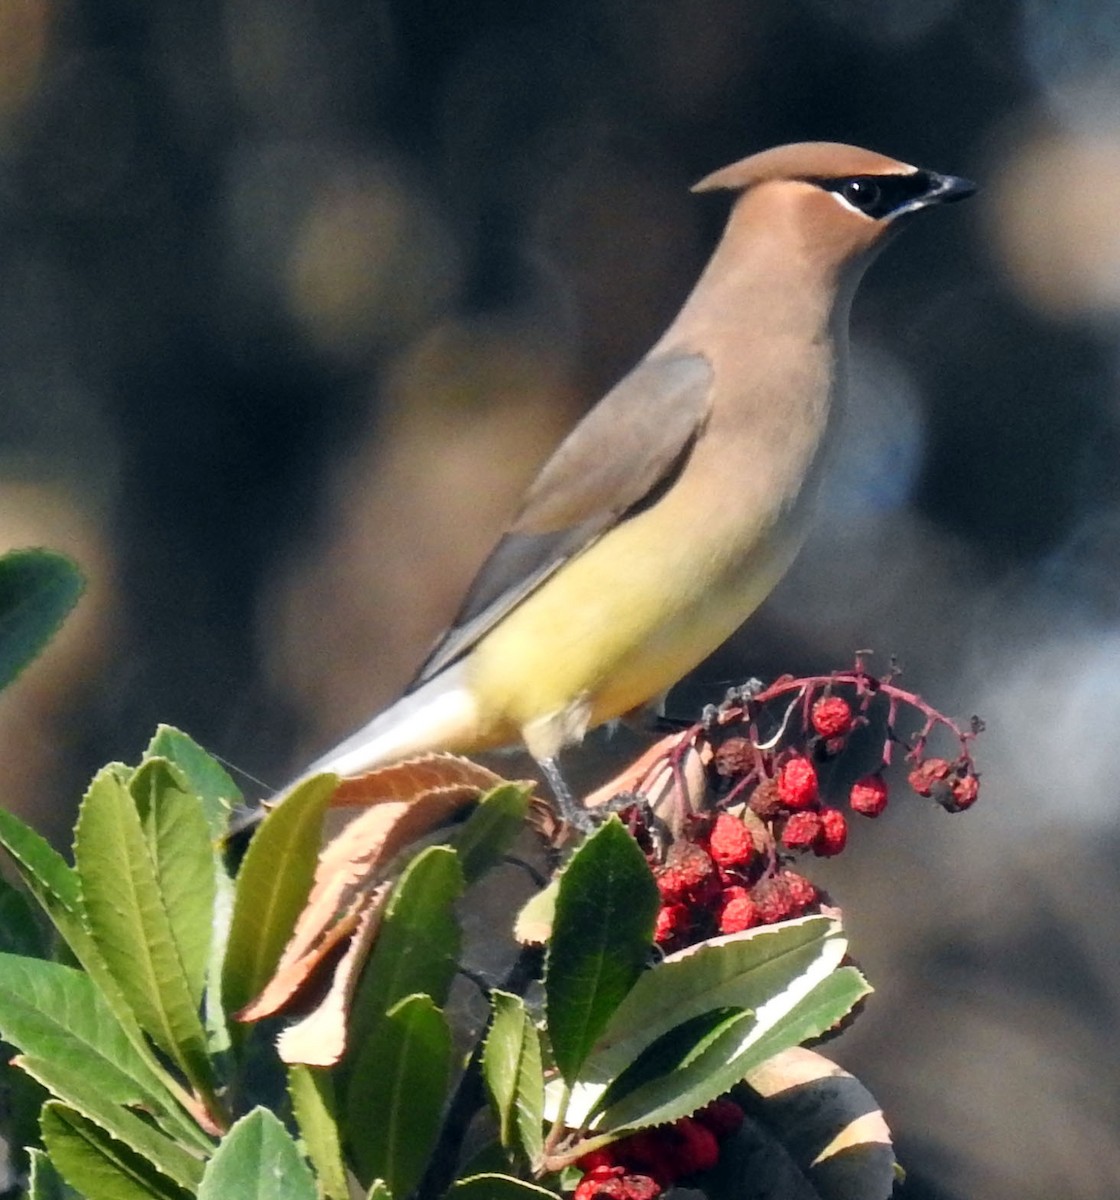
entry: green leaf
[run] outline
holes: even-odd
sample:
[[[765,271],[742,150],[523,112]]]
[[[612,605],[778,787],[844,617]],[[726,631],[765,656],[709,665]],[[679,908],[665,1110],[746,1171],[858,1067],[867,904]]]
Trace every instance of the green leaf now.
[[[296,1121],[307,1153],[314,1168],[324,1200],[348,1200],[349,1194],[337,1123],[333,1077],[329,1072],[304,1066],[291,1066],[288,1073],[288,1089]]]
[[[181,1141],[192,1142],[208,1152],[211,1142],[168,1093],[163,1079],[136,1048],[89,977],[79,971],[49,962],[0,954],[0,1036],[26,1054],[50,1061],[57,1061],[95,1085],[107,1102],[148,1111],[164,1130]]]
[[[523,1000],[518,996],[494,989],[491,994],[493,1017],[483,1050],[482,1070],[498,1116],[501,1142],[505,1147],[522,1149],[530,1162],[535,1162],[543,1149],[543,1074],[539,1034],[528,1014]]]
[[[207,1165],[197,1196],[199,1200],[317,1200],[318,1194],[313,1176],[294,1141],[274,1114],[264,1108],[257,1108],[234,1124]]]
[[[41,915],[32,905],[27,895],[0,876],[0,952],[36,958],[47,958],[51,952],[51,939],[48,926],[43,920]]]
[[[191,793],[181,772],[164,759],[148,758],[134,774],[128,786],[144,829],[163,904],[182,971],[195,1009],[201,1007],[214,918],[215,884],[215,864],[206,821],[199,799]]]
[[[367,1185],[375,1179],[385,1180],[394,1196],[407,1196],[422,1177],[440,1127],[450,1074],[452,1051],[451,1033],[443,1013],[426,994],[403,998],[374,1028],[358,1048],[346,1098],[346,1138],[358,1177]]]
[[[222,997],[227,1012],[237,1012],[257,996],[272,975],[310,891],[317,863],[324,811],[337,785],[337,776],[319,774],[294,789],[264,820],[250,843],[237,878],[233,912],[222,976]]]
[[[607,1109],[592,1125],[598,1131],[626,1131],[672,1122],[690,1114],[728,1090],[760,1061],[753,1052],[752,1033],[756,1024],[755,1013],[739,1012],[726,1018],[714,1029],[694,1043],[690,1052],[682,1057],[677,1066],[637,1087]]]
[[[80,1196],[65,1182],[51,1161],[42,1150],[31,1147],[28,1151],[29,1167],[28,1190],[26,1200],[83,1200]]]
[[[0,843],[9,855],[31,893],[54,923],[65,940],[73,947],[68,931],[76,927],[80,934],[82,909],[80,887],[76,873],[41,835],[6,810],[0,809]]]
[[[198,1089],[206,1094],[213,1090],[212,1073],[197,1003],[197,994],[186,972],[138,808],[118,775],[110,768],[96,776],[82,804],[75,833],[75,861],[82,884],[89,930],[107,967],[143,1028],[166,1053],[176,1060]]]
[[[596,1113],[617,1104],[639,1088],[683,1068],[697,1052],[697,1048],[704,1045],[732,1023],[739,1027],[743,1011],[736,1009],[717,1009],[689,1020],[674,1028],[652,1043],[608,1085],[592,1112]]]
[[[656,885],[643,853],[616,817],[611,818],[588,838],[572,858],[560,878],[555,920],[546,963],[545,984],[548,1033],[557,1066],[566,1081],[574,1081],[587,1055],[615,1011],[638,978],[651,953],[653,928],[659,901]]]
[[[834,1027],[850,1013],[858,1001],[873,991],[862,973],[852,965],[839,968],[820,981],[810,992],[796,1002],[763,1036],[759,1037],[755,1048],[760,1063],[790,1047],[818,1037]]]
[[[582,1079],[605,1083],[619,1073],[651,1043],[684,1022],[718,1008],[756,1011],[759,1021],[759,1038],[822,978],[836,969],[845,954],[847,942],[841,935],[839,923],[828,917],[812,916],[714,939],[674,955],[645,972],[614,1014],[587,1063]]]
[[[40,1122],[43,1142],[57,1171],[84,1200],[184,1200],[193,1195],[193,1189],[183,1189],[161,1175],[140,1155],[71,1108],[51,1101],[44,1106]]]
[[[160,724],[144,754],[144,761],[154,758],[166,759],[180,771],[190,791],[201,800],[211,838],[214,843],[220,843],[227,835],[229,816],[232,808],[242,802],[242,795],[230,776],[220,764],[187,735],[174,727]]]
[[[505,783],[494,788],[481,798],[478,805],[455,836],[454,843],[467,885],[472,884],[488,871],[500,863],[523,828],[533,789],[532,785]]]
[[[63,555],[43,549],[14,550],[0,557],[0,688],[7,687],[40,652],[57,630],[82,593],[85,584],[76,565]]]
[[[58,1100],[150,1164],[167,1180],[193,1192],[202,1175],[202,1161],[138,1116],[109,1099],[99,1091],[96,1081],[85,1078],[80,1071],[62,1062],[29,1056],[18,1056],[14,1063],[46,1087]],[[68,1173],[62,1163],[57,1163],[65,1178],[81,1191],[86,1189]]]
[[[400,999],[415,994],[427,994],[438,1007],[444,1005],[457,970],[462,933],[453,907],[463,892],[463,877],[456,852],[445,846],[431,846],[417,854],[403,871],[388,900],[376,940],[351,1007],[348,1042],[359,1046],[368,1032]]]
[[[557,1200],[559,1194],[534,1184],[529,1183],[512,1176],[486,1173],[458,1181],[447,1194],[447,1200]]]

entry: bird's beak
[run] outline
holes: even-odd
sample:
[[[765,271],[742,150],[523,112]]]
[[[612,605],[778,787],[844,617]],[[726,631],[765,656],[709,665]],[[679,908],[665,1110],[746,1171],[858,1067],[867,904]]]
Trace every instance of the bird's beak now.
[[[925,204],[945,203],[952,202],[966,198],[977,192],[978,188],[974,182],[965,178],[939,174],[930,172],[931,186],[924,200]]]

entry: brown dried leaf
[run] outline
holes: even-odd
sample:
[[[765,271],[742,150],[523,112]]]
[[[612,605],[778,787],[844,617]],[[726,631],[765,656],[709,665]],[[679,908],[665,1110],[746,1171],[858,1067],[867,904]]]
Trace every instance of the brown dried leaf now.
[[[286,1009],[306,989],[315,970],[345,938],[354,935],[368,910],[391,862],[403,849],[446,823],[450,816],[502,780],[497,775],[464,759],[449,755],[429,755],[343,782],[332,803],[339,804],[339,793],[348,791],[347,805],[362,804],[368,807],[322,849],[311,893],[273,976],[258,997],[237,1014],[238,1021],[256,1021]]]
[[[331,802],[331,807],[366,807],[395,800],[408,800],[429,791],[462,789],[471,800],[505,781],[501,776],[468,759],[447,753],[432,753],[390,765],[365,774],[341,780]]]
[[[389,883],[383,883],[374,893],[370,904],[361,915],[348,948],[336,966],[329,990],[320,1003],[306,1016],[284,1030],[276,1041],[279,1056],[285,1063],[324,1067],[336,1065],[345,1051],[347,1013],[365,961],[380,926],[380,919],[389,891]]]

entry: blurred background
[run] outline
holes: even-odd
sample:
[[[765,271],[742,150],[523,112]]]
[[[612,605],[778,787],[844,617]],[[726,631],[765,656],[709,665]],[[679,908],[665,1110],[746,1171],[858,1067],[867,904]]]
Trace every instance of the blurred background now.
[[[682,716],[738,678],[841,668],[863,646],[901,657],[907,684],[950,713],[984,715],[982,804],[955,819],[914,798],[855,830],[853,851],[815,873],[847,910],[857,955],[880,990],[836,1051],[885,1104],[916,1200],[1114,1200],[1120,1192],[1120,881],[1115,864],[1120,767],[1112,762],[1120,702],[1120,23],[1113,0],[556,0],[548,4],[414,0],[196,0],[190,5],[109,0],[5,0],[0,7],[0,548],[43,544],[72,553],[90,577],[89,593],[55,645],[0,701],[0,799],[62,843],[86,780],[107,759],[136,759],[158,721],[171,722],[270,787],[394,696],[446,619],[539,463],[584,410],[646,350],[683,299],[719,232],[722,213],[687,188],[710,170],[772,144],[801,139],[846,140],[983,183],[978,199],[923,218],[871,268],[853,312],[855,392],[845,440],[814,540],[765,609],[669,703]],[[572,769],[596,773],[598,748],[592,745]]]

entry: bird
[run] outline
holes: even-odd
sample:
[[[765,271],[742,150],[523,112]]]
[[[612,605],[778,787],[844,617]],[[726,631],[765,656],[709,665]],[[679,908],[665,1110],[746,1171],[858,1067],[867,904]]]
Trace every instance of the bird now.
[[[732,202],[722,237],[676,317],[643,359],[584,416],[541,469],[506,531],[476,575],[453,622],[436,642],[400,699],[308,766],[280,795],[312,776],[329,771],[346,778],[432,750],[464,754],[520,744],[537,760],[567,820],[579,823],[579,811],[559,770],[560,751],[580,743],[588,730],[648,707],[734,633],[777,584],[804,540],[844,397],[850,304],[858,282],[879,249],[920,210],[965,198],[977,190],[972,181],[923,169],[869,150],[837,143],[805,142],[767,149],[708,174],[692,191],[730,193]]]

